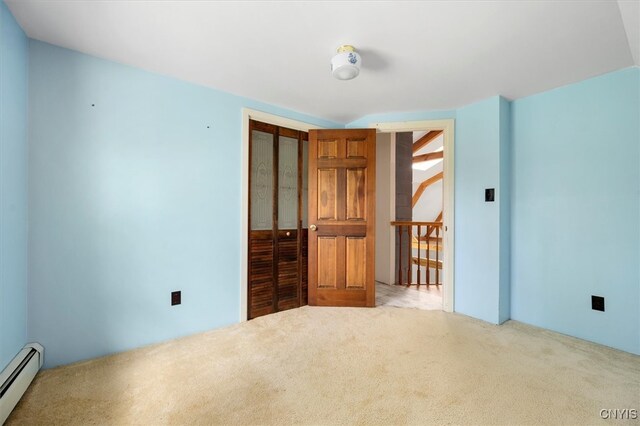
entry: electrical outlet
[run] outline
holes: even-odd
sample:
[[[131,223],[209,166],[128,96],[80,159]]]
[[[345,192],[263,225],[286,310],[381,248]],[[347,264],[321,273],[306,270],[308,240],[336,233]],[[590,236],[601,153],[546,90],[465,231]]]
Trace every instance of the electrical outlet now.
[[[592,303],[592,310],[595,310],[604,312],[605,310],[605,301],[604,297],[592,295],[591,297]]]
[[[171,292],[171,304],[172,306],[181,304],[181,291],[175,291]]]
[[[493,188],[487,188],[489,189],[485,189],[485,202],[494,202],[495,198],[495,189]]]

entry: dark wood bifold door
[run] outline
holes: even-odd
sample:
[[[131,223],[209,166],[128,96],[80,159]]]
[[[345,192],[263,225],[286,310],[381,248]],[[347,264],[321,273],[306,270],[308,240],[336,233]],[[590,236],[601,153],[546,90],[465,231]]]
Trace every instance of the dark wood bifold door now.
[[[307,304],[307,186],[308,133],[250,120],[249,159],[250,163],[249,186],[249,266],[248,319],[301,306]]]
[[[355,129],[351,130],[310,130],[309,192],[309,304],[327,306],[375,306],[374,258],[375,254],[375,179],[376,131],[371,129]]]

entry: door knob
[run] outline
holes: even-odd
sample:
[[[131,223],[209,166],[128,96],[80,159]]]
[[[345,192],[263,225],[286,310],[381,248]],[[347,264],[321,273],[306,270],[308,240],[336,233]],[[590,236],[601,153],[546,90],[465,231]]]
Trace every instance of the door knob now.
[[[313,224],[309,226],[310,230],[315,231],[317,230],[317,226],[314,224]]]

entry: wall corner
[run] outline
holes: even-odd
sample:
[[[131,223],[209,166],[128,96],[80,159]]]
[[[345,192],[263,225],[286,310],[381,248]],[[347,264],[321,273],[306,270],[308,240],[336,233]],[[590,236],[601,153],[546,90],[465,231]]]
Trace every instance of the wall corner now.
[[[499,243],[499,260],[500,266],[499,281],[499,323],[503,323],[510,318],[511,268],[511,212],[512,190],[512,158],[511,119],[511,102],[500,95],[499,100],[499,133],[500,195],[499,230],[500,234]]]

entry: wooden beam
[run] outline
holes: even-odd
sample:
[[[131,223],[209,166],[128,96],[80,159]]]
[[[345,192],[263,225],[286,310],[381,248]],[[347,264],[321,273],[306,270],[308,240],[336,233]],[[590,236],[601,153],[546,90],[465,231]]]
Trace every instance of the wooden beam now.
[[[419,199],[427,187],[440,180],[443,178],[443,172],[441,172],[422,182],[416,191],[412,198],[412,209],[416,205]]]
[[[425,154],[419,155],[413,157],[413,163],[423,162],[426,161],[436,159],[442,159],[443,157],[444,152],[442,151],[437,151],[429,153]]]
[[[390,225],[395,226],[441,226],[443,222],[437,222],[415,221],[392,221],[391,220]]]
[[[443,213],[443,211],[441,211],[435,220],[435,222],[438,222],[442,221]],[[430,237],[433,233],[435,230],[435,228],[432,228],[427,237]]]
[[[438,250],[439,251],[443,251],[444,245],[440,242],[432,241],[430,240],[429,246],[430,250],[434,251]],[[424,250],[428,249],[427,248],[427,244],[425,239],[425,241],[421,240],[419,244],[417,240],[412,242],[412,248],[415,249],[421,248],[419,249]]]
[[[412,257],[412,262],[414,265],[418,265],[426,267],[428,265],[429,268],[438,269],[442,269],[443,262],[441,260],[429,259],[430,260],[414,257]]]
[[[414,143],[413,146],[412,152],[415,153],[419,150],[427,145],[434,140],[444,132],[441,130],[434,131],[430,131],[428,132]]]

